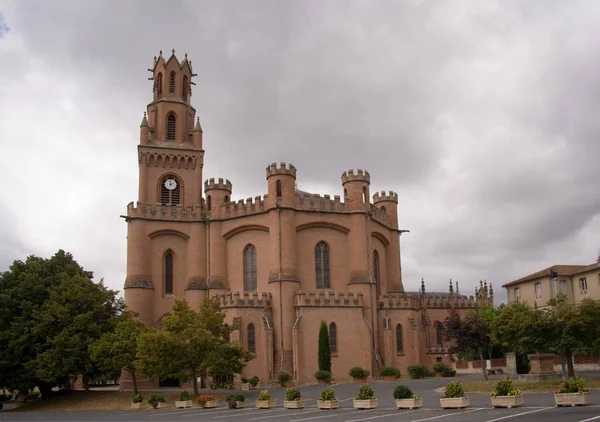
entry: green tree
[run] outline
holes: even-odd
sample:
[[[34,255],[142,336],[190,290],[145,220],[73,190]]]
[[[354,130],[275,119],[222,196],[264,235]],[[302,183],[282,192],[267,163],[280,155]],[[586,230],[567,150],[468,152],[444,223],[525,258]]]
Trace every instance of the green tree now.
[[[127,311],[119,316],[114,331],[103,334],[100,338],[91,344],[89,348],[90,355],[92,359],[104,373],[115,378],[119,376],[123,368],[131,374],[134,388],[134,393],[138,393],[138,388],[136,376],[136,368],[135,364],[136,360],[137,344],[138,337],[143,333],[147,331],[146,327],[136,319],[137,314],[130,311]]]
[[[29,255],[25,262],[16,259],[7,271],[0,275],[0,364],[0,384],[8,388],[26,391],[36,386],[40,389],[43,398],[50,396],[52,387],[64,385],[70,378],[83,374],[86,379],[98,372],[87,354],[88,345],[104,333],[113,329],[114,318],[123,308],[123,302],[116,297],[117,292],[109,290],[101,283],[93,283],[93,272],[86,271],[75,261],[70,253],[60,250],[49,259]]]
[[[198,396],[198,387],[197,380],[198,376],[207,374],[211,371],[217,372],[222,368],[227,368],[235,373],[240,373],[243,366],[240,360],[245,361],[251,359],[252,355],[245,352],[240,346],[229,343],[229,335],[236,328],[225,323],[225,312],[220,309],[220,304],[217,298],[204,298],[198,311],[191,309],[185,300],[176,300],[171,314],[163,319],[163,328],[150,330],[140,335],[138,340],[137,361],[136,365],[144,375],[150,378],[163,377],[172,377],[184,382],[191,378],[193,382],[194,392]]]
[[[331,372],[331,359],[330,342],[327,324],[323,320],[320,326],[318,342],[318,361],[319,371],[326,371]]]

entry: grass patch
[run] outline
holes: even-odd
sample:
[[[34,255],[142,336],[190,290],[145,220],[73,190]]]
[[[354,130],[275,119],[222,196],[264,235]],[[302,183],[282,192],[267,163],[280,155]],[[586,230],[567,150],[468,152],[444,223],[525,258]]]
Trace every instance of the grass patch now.
[[[538,383],[530,382],[521,382],[517,380],[513,380],[514,387],[522,390],[522,392],[537,393],[552,393],[562,385],[562,381],[542,382]],[[493,390],[497,380],[491,380],[487,381],[466,381],[462,383],[465,391],[473,393],[491,393]],[[600,390],[600,379],[586,379],[586,388],[593,390]]]
[[[26,403],[12,411],[78,411],[101,410],[134,410],[130,408],[133,392],[107,391],[74,391],[45,400],[40,399]],[[160,394],[164,397],[166,401],[163,405],[167,408],[174,408],[175,404],[175,400],[179,400],[179,392],[142,392],[144,399],[140,409],[152,409],[152,407],[147,401],[149,397],[152,393]],[[222,404],[225,396],[220,394],[214,394]],[[195,396],[191,393],[194,408],[198,406]]]

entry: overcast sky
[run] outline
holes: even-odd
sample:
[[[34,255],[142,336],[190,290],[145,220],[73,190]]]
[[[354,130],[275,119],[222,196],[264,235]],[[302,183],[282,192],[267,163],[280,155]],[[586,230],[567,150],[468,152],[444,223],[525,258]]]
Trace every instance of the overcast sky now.
[[[595,0],[351,1],[312,0],[308,1],[106,1],[0,0],[0,179],[0,271],[30,254],[48,257],[61,248],[72,252],[79,263],[112,288],[121,290],[126,274],[126,223],[120,217],[129,202],[137,199],[137,146],[143,110],[153,97],[148,69],[161,48],[167,57],[173,47],[181,60],[187,52],[197,74],[192,99],[204,128],[205,177],[228,177],[233,183],[234,200],[266,193],[265,166],[274,161],[292,162],[298,169],[298,188],[334,196],[342,193],[340,174],[350,168],[365,168],[371,173],[371,192],[394,189],[399,195],[400,228],[411,230],[400,239],[405,290],[416,291],[423,276],[428,290],[446,291],[449,278],[460,281],[461,293],[472,294],[480,278],[493,282],[497,303],[506,299],[501,284],[554,264],[591,264],[600,252],[600,82],[600,2]]]

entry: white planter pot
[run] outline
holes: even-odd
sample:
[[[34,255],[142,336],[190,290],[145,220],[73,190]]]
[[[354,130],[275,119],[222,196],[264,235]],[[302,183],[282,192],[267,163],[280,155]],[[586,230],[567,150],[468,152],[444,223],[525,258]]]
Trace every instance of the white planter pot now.
[[[442,408],[464,408],[468,407],[470,403],[468,395],[467,397],[451,398],[440,398],[440,403]]]
[[[256,407],[260,409],[266,409],[275,407],[275,400],[273,399],[269,399],[271,400],[256,400]]]
[[[236,408],[244,408],[245,406],[245,401],[236,401]]]
[[[589,392],[584,392],[582,393],[562,393],[554,394],[556,406],[583,406],[589,404]]]
[[[339,400],[317,400],[317,407],[320,409],[338,409],[339,407]]]
[[[132,401],[131,405],[131,409],[139,409],[141,408],[141,404],[143,403],[139,402],[141,403],[133,403]]]
[[[355,399],[354,398],[353,403],[354,408],[361,409],[373,409],[378,407],[378,399],[374,398],[376,399],[360,400]]]
[[[289,401],[285,400],[283,401],[284,407],[284,408],[291,409],[300,409],[304,408],[304,404],[302,399],[295,401]]]
[[[205,403],[203,406],[205,408],[213,408],[217,407],[217,401],[215,400],[210,400],[206,402]]]
[[[244,391],[250,390],[250,384],[248,383],[241,383],[241,390]]]
[[[422,398],[412,398],[408,399],[396,399],[396,408],[399,409],[413,409],[418,408],[422,406]]]
[[[524,399],[522,395],[516,395],[514,396],[501,396],[491,397],[492,406],[495,408],[499,407],[506,408],[519,407],[524,404]]]
[[[185,408],[192,407],[192,402],[191,400],[181,401],[177,401],[176,399],[175,403],[175,407],[178,408]]]
[[[165,408],[165,404],[161,402],[158,402],[155,408],[156,409],[160,409]]]

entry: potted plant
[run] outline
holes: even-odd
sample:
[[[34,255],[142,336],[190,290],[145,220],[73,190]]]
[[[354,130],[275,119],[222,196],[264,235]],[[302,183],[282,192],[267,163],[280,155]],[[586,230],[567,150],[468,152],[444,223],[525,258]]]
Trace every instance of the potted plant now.
[[[284,401],[284,408],[291,409],[300,409],[304,408],[304,405],[300,390],[295,387],[293,387],[286,390],[286,397]]]
[[[156,394],[151,394],[148,399],[148,403],[155,409],[162,408],[164,408],[165,399],[162,395]]]
[[[353,379],[354,383],[365,383],[367,379],[371,372],[367,370],[360,367],[354,367],[350,369],[349,374]]]
[[[321,391],[319,398],[317,400],[317,407],[320,409],[339,409],[339,400],[335,396],[334,391],[332,387],[327,387]]]
[[[510,408],[522,406],[525,402],[520,389],[515,389],[512,380],[505,378],[497,381],[491,395],[492,406],[495,408],[500,407]]]
[[[248,379],[244,377],[242,377],[241,380],[241,390],[244,391],[250,390],[250,383]]]
[[[259,378],[255,375],[249,381],[249,385],[250,383],[251,388],[256,388],[258,386],[259,382]]]
[[[135,393],[132,399],[131,408],[134,409],[139,409],[141,408],[141,404],[143,401],[144,400],[142,395],[139,393]]]
[[[394,381],[398,378],[400,378],[400,372],[398,369],[388,366],[384,366],[383,368],[382,366],[380,373],[384,380],[387,381]]]
[[[441,407],[444,408],[466,408],[469,404],[469,397],[465,393],[462,384],[458,381],[452,381],[445,386],[444,392],[440,399]]]
[[[229,394],[227,395],[226,396],[226,401],[228,405],[228,408],[233,409],[244,408],[245,406],[245,396],[244,396],[240,394]]]
[[[322,370],[315,372],[315,377],[318,381],[318,383],[322,385],[326,385],[330,384],[332,377],[331,372],[323,370]]]
[[[270,394],[268,390],[262,390],[259,394],[256,400],[256,407],[260,409],[266,409],[270,408],[275,407],[275,401]]]
[[[285,372],[281,372],[278,377],[278,381],[282,387],[293,387],[292,377],[289,373]]]
[[[198,401],[199,405],[204,408],[214,408],[217,406],[218,400],[217,402],[217,397],[211,394],[203,394],[199,396]]]
[[[409,387],[405,385],[399,385],[393,390],[393,395],[395,399],[397,409],[413,409],[418,408],[422,406],[422,398],[416,395],[414,395]]]
[[[378,407],[378,399],[375,398],[374,393],[371,387],[367,384],[363,384],[360,389],[357,395],[353,401],[354,408],[361,409],[373,409]]]
[[[562,384],[560,389],[556,390],[554,395],[556,406],[570,406],[587,405],[589,402],[589,390],[585,388],[585,380],[581,377],[570,377]]]
[[[185,390],[180,393],[180,399],[175,401],[175,407],[178,408],[185,408],[192,407],[192,401],[189,394],[186,390]]]

